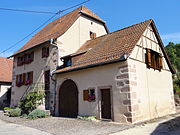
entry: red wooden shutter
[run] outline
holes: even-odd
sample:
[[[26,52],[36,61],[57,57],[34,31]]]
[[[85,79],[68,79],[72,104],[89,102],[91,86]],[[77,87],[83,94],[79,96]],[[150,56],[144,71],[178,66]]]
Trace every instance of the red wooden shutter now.
[[[42,58],[44,58],[44,56],[46,49],[44,46],[42,49]]]
[[[97,38],[96,37],[96,33],[93,33],[93,39]]]
[[[163,67],[163,62],[162,64],[163,59],[162,61],[162,56],[160,54],[159,59],[159,68],[162,69]]]
[[[18,79],[19,75],[16,75],[16,86],[18,86],[19,81],[19,77]]]
[[[26,83],[26,73],[23,73],[23,85],[27,84]]]
[[[32,51],[31,56],[32,62],[34,59],[34,51],[33,53]]]
[[[33,72],[34,71],[30,72],[30,84],[34,83],[33,82]]]
[[[84,101],[88,101],[89,97],[89,90],[83,90],[83,99]]]
[[[47,47],[46,50],[46,55],[47,53],[46,57],[50,56],[49,55],[49,47]]]
[[[148,48],[146,52],[147,56],[147,66],[150,67],[151,67],[151,63],[152,65],[151,61],[152,63],[151,58],[151,50],[149,49]]]

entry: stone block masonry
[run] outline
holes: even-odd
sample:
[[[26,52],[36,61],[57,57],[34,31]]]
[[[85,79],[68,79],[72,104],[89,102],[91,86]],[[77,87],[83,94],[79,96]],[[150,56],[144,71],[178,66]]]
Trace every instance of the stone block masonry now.
[[[136,91],[137,81],[136,70],[136,65],[130,65],[124,64],[119,67],[119,72],[116,77],[116,82],[117,88],[118,88],[121,95],[123,95],[120,97],[124,99],[121,99],[122,103],[121,105],[123,106],[123,112],[121,109],[121,111],[126,118],[126,122],[132,123],[136,122],[136,118],[138,118],[140,114],[139,106],[138,104],[139,102]]]

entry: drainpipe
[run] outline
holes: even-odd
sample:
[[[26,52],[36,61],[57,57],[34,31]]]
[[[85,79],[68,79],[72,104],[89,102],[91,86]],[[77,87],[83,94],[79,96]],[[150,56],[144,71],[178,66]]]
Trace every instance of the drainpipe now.
[[[54,110],[53,115],[55,115],[56,101],[56,86],[57,82],[55,77],[53,76],[56,74],[52,74],[51,77],[51,79],[54,83],[55,88],[54,95],[54,106],[53,104]],[[50,39],[50,45],[53,45],[51,46],[56,47],[57,51],[57,65],[58,67],[58,62],[59,56],[58,47],[56,43],[55,44],[55,39]],[[56,68],[57,68],[57,67],[56,66]]]

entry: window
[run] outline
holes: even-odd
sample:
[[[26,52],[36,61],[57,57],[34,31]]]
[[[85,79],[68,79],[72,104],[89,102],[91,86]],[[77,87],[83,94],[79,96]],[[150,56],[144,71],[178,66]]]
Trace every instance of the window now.
[[[18,75],[16,77],[16,86],[19,87],[23,85],[23,80],[22,76],[23,78],[22,74]]]
[[[42,58],[50,56],[49,55],[49,47],[43,47],[42,50]]]
[[[90,39],[95,39],[96,37],[96,33],[94,33],[90,31]]]
[[[33,76],[32,72],[27,72],[29,73],[25,73],[25,78],[24,76],[25,80],[25,83],[23,84],[28,85],[32,83],[32,76]]]
[[[23,57],[18,57],[17,60],[17,66],[19,66],[23,65]]]
[[[17,66],[22,66],[23,64],[27,64],[31,63],[34,59],[34,52],[30,52],[32,53],[25,54],[22,56],[17,58]]]
[[[17,87],[21,87],[23,85],[28,85],[33,83],[33,70],[32,72],[24,73],[16,76],[16,85]]]
[[[27,62],[28,64],[32,62],[34,59],[34,52],[32,52],[26,56],[29,57],[27,59],[28,61]]]
[[[72,62],[71,57],[66,57],[68,58],[64,58],[63,61],[63,67],[68,67],[72,65]]]
[[[95,89],[89,89],[87,90],[83,90],[83,100],[86,101],[92,102],[95,101],[96,98],[95,93]]]
[[[162,62],[162,58],[161,54],[158,53],[152,50],[148,49],[146,51],[146,63],[148,68],[152,68],[160,71],[163,67]]]

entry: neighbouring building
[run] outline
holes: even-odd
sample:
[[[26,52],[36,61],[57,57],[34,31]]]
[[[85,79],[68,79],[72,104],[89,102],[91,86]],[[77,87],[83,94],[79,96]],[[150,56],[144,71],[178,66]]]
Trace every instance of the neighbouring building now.
[[[45,91],[46,95],[45,100],[45,109],[49,110],[53,113],[55,104],[54,100],[56,83],[52,76],[52,72],[55,71],[58,66],[62,65],[62,62],[60,60],[61,57],[72,53],[78,50],[86,41],[94,38],[108,33],[108,30],[104,21],[92,12],[86,7],[83,6],[53,21],[46,26],[36,34],[19,50],[12,55],[13,58],[14,56],[13,71],[12,94],[11,97],[11,106],[13,107],[17,106],[18,102],[25,97],[27,93],[34,90]]]
[[[175,112],[174,96],[173,92],[172,75],[175,72],[171,64],[165,51],[164,47],[153,20],[150,19],[146,21],[96,38],[88,41],[76,52],[61,58],[64,63],[59,69],[55,71],[55,77],[57,82],[56,91],[56,103],[55,114],[58,116],[70,117],[85,116],[95,116],[99,119],[107,119],[122,123],[134,123],[143,121],[170,114]]]
[[[4,109],[2,108],[9,106],[10,104],[11,92],[12,76],[12,75],[13,59],[8,59],[4,57],[0,57],[0,109]]]

